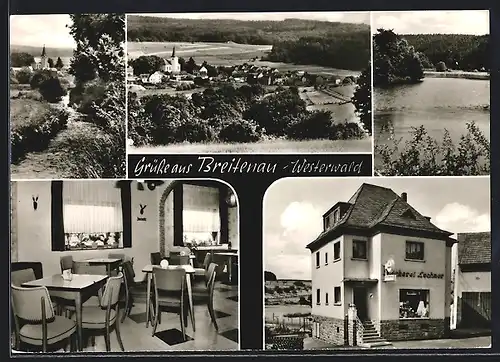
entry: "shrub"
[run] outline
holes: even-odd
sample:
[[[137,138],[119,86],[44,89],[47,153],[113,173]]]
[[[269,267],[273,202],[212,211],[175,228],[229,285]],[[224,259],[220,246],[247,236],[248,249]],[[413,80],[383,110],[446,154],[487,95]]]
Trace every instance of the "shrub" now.
[[[235,121],[229,122],[223,125],[219,133],[219,140],[226,142],[240,142],[244,143],[249,142],[254,142],[260,140],[261,134],[258,129],[258,125],[254,121],[241,119]]]
[[[337,140],[359,139],[364,137],[365,133],[363,129],[356,123],[352,122],[347,122],[345,123],[335,124],[334,129],[331,135],[330,134],[330,139]]]
[[[31,118],[28,122],[12,122],[11,137],[11,159],[14,164],[29,152],[42,150],[46,148],[53,137],[66,126],[69,114],[64,110],[50,110],[48,108],[35,118]]]
[[[53,77],[53,75],[49,72],[51,71],[43,70],[42,71],[38,71],[34,73],[30,81],[30,85],[32,89],[39,89],[39,88],[43,82]]]
[[[440,72],[444,72],[447,71],[447,67],[445,63],[442,61],[441,61],[436,64],[436,71]]]
[[[51,103],[55,103],[61,101],[62,97],[67,94],[67,91],[62,87],[61,83],[58,78],[49,78],[42,82],[39,87],[39,91],[42,96],[47,102]]]
[[[382,159],[382,166],[377,170],[380,174],[394,176],[468,176],[490,174],[490,143],[475,124],[471,121],[467,126],[467,133],[461,137],[458,146],[454,144],[447,129],[441,143],[431,137],[423,126],[413,129],[411,140],[405,142],[403,150],[399,150],[400,139],[391,149],[388,145],[376,146],[375,150]]]
[[[19,84],[29,84],[33,73],[29,68],[23,67],[23,68],[16,72],[16,78]]]
[[[145,113],[140,101],[135,92],[128,92],[128,118],[127,116],[128,126],[127,133],[129,138],[133,140],[134,146],[140,146],[149,145],[153,140],[152,133],[154,129],[154,125],[151,120],[151,117]]]

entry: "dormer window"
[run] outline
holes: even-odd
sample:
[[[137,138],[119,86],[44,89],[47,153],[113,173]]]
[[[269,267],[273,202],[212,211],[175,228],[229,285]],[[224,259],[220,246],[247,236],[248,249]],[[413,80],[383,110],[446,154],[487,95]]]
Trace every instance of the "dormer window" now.
[[[416,218],[416,216],[411,209],[407,209],[402,215],[402,217],[409,219],[415,220]]]
[[[340,217],[340,210],[338,209],[337,208],[334,212],[334,224],[335,224],[339,221]]]

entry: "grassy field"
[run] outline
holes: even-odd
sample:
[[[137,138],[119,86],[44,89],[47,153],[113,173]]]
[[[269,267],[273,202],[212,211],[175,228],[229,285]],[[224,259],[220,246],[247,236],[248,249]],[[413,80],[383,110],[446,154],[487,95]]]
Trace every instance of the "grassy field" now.
[[[32,123],[36,120],[43,114],[50,110],[50,105],[46,103],[41,102],[31,99],[10,99],[10,114],[11,128],[18,127]]]
[[[271,45],[256,45],[229,43],[202,43],[198,42],[194,43],[172,42],[127,42],[127,48],[128,56],[132,59],[136,58],[142,55],[155,55],[166,58],[171,56],[173,47],[176,46],[176,55],[187,60],[192,56],[198,65],[205,61],[213,65],[221,65],[228,66],[240,64],[247,62],[260,66],[267,66],[279,69],[284,72],[291,70],[305,71],[316,74],[335,75],[343,76],[352,75],[357,76],[361,72],[326,67],[314,65],[300,65],[276,62],[261,61],[260,58],[268,53],[272,47]],[[256,58],[260,60],[253,60]]]
[[[163,146],[129,147],[127,152],[133,154],[166,154],[189,153],[288,153],[295,154],[293,153],[352,152],[372,152],[372,145],[371,138],[368,137],[360,140],[313,140],[299,141],[281,140],[265,141],[253,143],[236,143],[232,144],[226,143],[198,144],[192,144],[186,143]]]
[[[326,110],[332,112],[332,117],[337,123],[348,122],[358,122],[358,119],[355,114],[355,106],[351,103],[344,104],[346,103],[340,99],[350,99],[353,95],[355,86],[349,85],[332,88],[335,91],[330,93],[339,92],[339,98],[333,96],[322,91],[316,90],[312,87],[303,87],[299,88],[299,95],[307,103],[307,109],[311,111],[316,110]]]

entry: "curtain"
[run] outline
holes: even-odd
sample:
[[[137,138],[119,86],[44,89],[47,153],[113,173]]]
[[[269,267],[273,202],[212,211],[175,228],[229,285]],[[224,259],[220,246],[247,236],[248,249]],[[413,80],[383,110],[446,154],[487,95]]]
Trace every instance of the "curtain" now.
[[[52,251],[65,251],[65,232],[64,228],[63,215],[63,181],[52,181],[51,186],[51,195],[52,199],[51,208],[51,241]]]
[[[132,216],[131,193],[131,182],[124,182],[121,186],[120,190],[121,192],[122,219],[123,223],[123,248],[132,248]]]
[[[92,233],[123,232],[123,222],[122,195],[120,189],[115,187],[114,183],[107,181],[74,181],[64,183],[63,194],[63,211],[64,229],[65,233]]]

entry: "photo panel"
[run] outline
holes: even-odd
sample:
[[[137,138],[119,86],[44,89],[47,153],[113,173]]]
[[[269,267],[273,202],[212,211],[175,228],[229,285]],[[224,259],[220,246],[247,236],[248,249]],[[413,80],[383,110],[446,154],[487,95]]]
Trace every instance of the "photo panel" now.
[[[10,15],[10,107],[11,157],[11,176],[15,179],[107,178],[123,178],[126,174],[125,39],[125,14],[56,14],[38,15]]]
[[[371,82],[370,53],[371,47],[370,12],[248,12],[244,13],[207,13],[127,14],[128,154],[234,153],[372,153]]]
[[[237,195],[228,183],[212,179],[163,180],[68,180],[62,181],[28,180],[11,182],[11,288],[13,312],[11,330],[13,352],[42,351],[100,353],[112,352],[231,351],[238,350],[240,341],[239,318],[239,203]],[[36,320],[47,327],[47,339],[43,339],[42,329],[25,323],[29,320]],[[38,307],[43,299],[46,313],[30,307],[35,301]],[[106,338],[106,325],[111,336]]]
[[[376,175],[395,176],[469,176],[490,175],[490,76],[491,64],[489,10],[426,11],[372,12],[374,119],[374,166]]]
[[[264,349],[269,350],[357,350],[362,353],[374,347],[383,351],[395,349],[470,348],[491,347],[492,283],[491,250],[490,177],[412,178],[362,177],[356,178],[285,178],[274,183],[266,192],[263,209],[263,226],[265,318]]]

